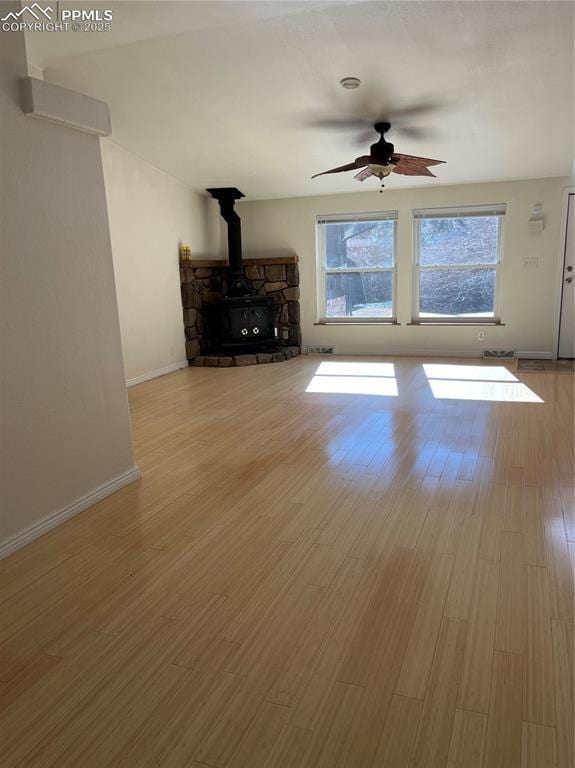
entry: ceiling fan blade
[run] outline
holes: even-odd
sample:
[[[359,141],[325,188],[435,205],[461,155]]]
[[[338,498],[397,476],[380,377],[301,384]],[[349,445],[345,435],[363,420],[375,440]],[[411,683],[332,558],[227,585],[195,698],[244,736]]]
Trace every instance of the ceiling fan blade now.
[[[394,172],[400,175],[419,176],[427,176],[436,177],[430,170],[428,166],[433,166],[442,164],[446,161],[437,160],[402,154],[398,153],[393,156],[392,162],[395,162]]]
[[[439,160],[410,155],[399,153],[394,153],[394,157],[400,158],[400,161],[406,160],[407,161],[415,162],[429,166],[437,165],[446,163],[446,161]]]
[[[367,162],[358,164],[357,159],[356,161],[313,175],[311,178],[315,178],[322,175],[338,173],[356,169],[362,167],[362,165],[367,165]]]
[[[364,168],[358,173],[354,176],[354,179],[361,182],[374,175],[368,167]]]
[[[351,116],[349,117],[340,117],[312,118],[305,121],[305,125],[309,127],[325,129],[350,130],[364,129],[370,124],[364,118]],[[371,129],[370,136],[374,133]]]
[[[439,101],[427,100],[402,107],[392,108],[386,110],[386,115],[389,119],[390,122],[406,117],[410,118],[421,115],[426,115],[439,109],[441,109],[442,105]]]
[[[400,122],[397,122],[392,125],[390,132],[392,140],[395,134],[398,134],[399,136],[413,139],[428,139],[433,137],[434,133],[430,130],[408,125],[404,125]]]
[[[417,176],[423,176],[436,177],[426,166],[407,166],[400,163],[395,166],[393,172],[400,175]]]

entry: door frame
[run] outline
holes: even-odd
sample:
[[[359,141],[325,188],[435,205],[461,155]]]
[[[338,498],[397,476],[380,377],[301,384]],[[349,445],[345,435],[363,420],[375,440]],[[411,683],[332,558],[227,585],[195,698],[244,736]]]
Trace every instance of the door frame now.
[[[552,356],[553,361],[558,359],[561,310],[566,249],[567,229],[567,221],[569,201],[569,196],[575,193],[575,187],[571,186],[563,189],[562,201],[562,205],[560,239],[560,247],[557,272],[554,332],[554,338]]]

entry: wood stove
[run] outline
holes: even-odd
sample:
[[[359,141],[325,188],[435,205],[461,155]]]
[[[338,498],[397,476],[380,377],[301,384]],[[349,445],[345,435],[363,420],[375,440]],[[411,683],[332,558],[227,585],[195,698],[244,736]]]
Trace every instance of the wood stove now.
[[[266,296],[256,296],[251,284],[245,277],[242,260],[241,219],[234,209],[235,201],[245,196],[236,188],[212,188],[205,190],[218,201],[220,212],[228,227],[228,255],[229,265],[227,276],[227,295],[215,303],[212,322],[217,345],[224,350],[255,349],[274,347],[276,340],[276,331],[274,323],[274,300]]]

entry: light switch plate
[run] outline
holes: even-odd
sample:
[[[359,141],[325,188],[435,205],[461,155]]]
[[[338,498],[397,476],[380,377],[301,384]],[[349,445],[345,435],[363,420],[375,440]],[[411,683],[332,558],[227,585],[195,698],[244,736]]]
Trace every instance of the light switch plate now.
[[[539,267],[539,256],[528,256],[523,258],[524,269],[533,269]]]

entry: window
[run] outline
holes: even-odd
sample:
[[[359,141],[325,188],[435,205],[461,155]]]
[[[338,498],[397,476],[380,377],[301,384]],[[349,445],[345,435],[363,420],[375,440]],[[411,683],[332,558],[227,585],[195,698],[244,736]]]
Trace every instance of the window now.
[[[319,217],[317,224],[318,246],[318,301],[320,322],[393,322],[395,318],[395,248],[397,212],[375,214],[331,217]]]
[[[497,302],[501,248],[501,232],[505,205],[436,210],[414,210],[415,228],[414,236],[415,256],[415,304],[414,319],[420,322],[497,322],[499,318]]]

